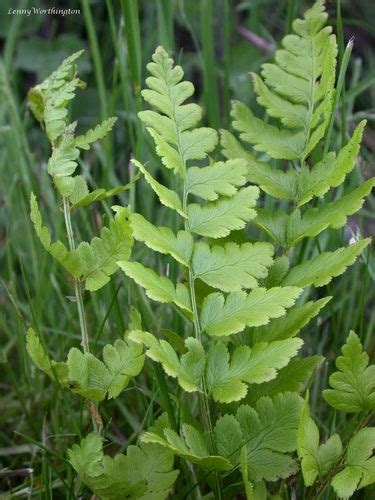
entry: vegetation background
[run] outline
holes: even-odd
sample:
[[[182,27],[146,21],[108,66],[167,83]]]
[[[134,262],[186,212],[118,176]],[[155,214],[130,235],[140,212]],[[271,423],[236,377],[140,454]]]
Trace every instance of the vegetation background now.
[[[2,0],[0,4],[0,148],[0,497],[75,498],[72,492],[73,471],[66,460],[66,449],[86,433],[89,425],[86,408],[78,397],[64,393],[33,366],[25,351],[26,326],[32,325],[41,331],[53,359],[64,359],[69,348],[80,343],[76,306],[70,299],[72,288],[63,272],[43,250],[34,233],[29,217],[29,195],[33,190],[43,202],[44,220],[60,239],[65,238],[62,214],[46,171],[49,148],[46,138],[25,105],[28,89],[49,74],[65,57],[82,48],[87,50],[78,63],[80,75],[88,84],[88,89],[79,92],[71,109],[72,118],[79,119],[79,132],[112,115],[120,117],[110,138],[83,156],[80,167],[92,186],[110,187],[127,183],[134,173],[128,162],[131,156],[149,162],[155,176],[163,176],[148,139],[135,113],[142,107],[139,90],[144,80],[145,66],[156,46],[161,44],[172,53],[196,88],[196,98],[204,107],[206,125],[229,128],[230,99],[240,99],[257,109],[248,71],[258,71],[262,63],[271,59],[280,39],[290,30],[292,20],[312,3],[302,0],[134,0],[62,1]],[[337,355],[351,328],[357,332],[373,358],[375,339],[372,335],[375,320],[374,297],[375,260],[369,252],[367,259],[353,266],[319,293],[335,296],[329,307],[304,330],[308,354],[324,354],[328,361],[321,367],[312,386],[311,401],[315,418],[321,428],[333,433],[336,427],[345,428],[344,417],[329,413],[319,394],[333,366],[328,362]],[[373,48],[375,37],[375,3],[369,0],[348,1],[326,3],[331,21],[338,36],[341,55],[350,37],[356,37],[346,79],[345,90],[335,125],[335,142],[338,147],[360,119],[368,119],[358,164],[347,182],[347,189],[371,176],[373,165],[372,151],[375,145],[375,57]],[[175,311],[147,301],[143,293],[123,275],[117,274],[105,288],[85,297],[91,339],[98,346],[118,338],[127,326],[131,303],[140,310],[148,328],[178,328],[181,320]],[[149,361],[143,372],[121,397],[104,405],[102,410],[113,451],[121,451],[137,440],[138,433],[150,425],[163,407],[152,366]],[[140,179],[131,191],[119,196],[116,202],[129,203],[154,223],[175,224],[170,213],[158,204]],[[374,231],[374,200],[370,199],[344,230],[323,233],[335,247],[342,246],[359,231],[366,237]],[[101,203],[76,214],[75,232],[80,240],[89,239],[99,231],[112,203]],[[165,262],[141,246],[135,246],[135,258],[152,267],[161,269]],[[10,15],[12,9],[52,8],[61,9],[57,14]],[[374,489],[356,498],[374,498]],[[66,9],[80,10],[75,14],[61,14]]]

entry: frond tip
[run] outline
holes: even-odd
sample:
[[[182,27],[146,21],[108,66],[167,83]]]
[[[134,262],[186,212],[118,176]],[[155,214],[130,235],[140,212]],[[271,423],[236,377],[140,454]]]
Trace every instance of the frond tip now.
[[[282,130],[255,117],[243,103],[235,103],[232,112],[234,128],[240,132],[240,138],[254,146],[255,150],[266,153],[275,159],[304,160],[323,136],[328,124],[333,102],[337,48],[336,40],[331,27],[325,25],[327,18],[323,2],[319,0],[304,14],[304,18],[295,20],[293,24],[293,33],[284,37],[282,41],[283,48],[276,51],[274,63],[263,63],[261,76],[251,74],[258,103],[265,108],[271,118],[280,119],[284,127]]]

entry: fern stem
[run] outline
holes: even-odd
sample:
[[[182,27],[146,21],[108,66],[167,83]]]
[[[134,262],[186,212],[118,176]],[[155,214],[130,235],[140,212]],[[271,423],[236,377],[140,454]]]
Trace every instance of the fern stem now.
[[[202,381],[202,385],[203,393],[200,393],[201,401],[203,412],[203,417],[205,426],[209,434],[212,451],[215,455],[217,455],[215,441],[213,435],[213,428],[211,418],[206,381],[203,374]],[[196,300],[194,278],[190,265],[189,267],[189,283],[190,295],[192,306],[194,328],[197,340],[202,341],[202,333],[200,325]],[[224,498],[219,473],[215,473],[216,487],[217,498],[220,500]],[[183,189],[183,210],[186,214],[187,208],[187,196],[186,183],[184,180]],[[191,233],[188,220],[185,220],[184,223],[186,231]]]
[[[79,279],[74,278],[75,294],[79,317],[80,328],[82,341],[81,343],[84,353],[90,353],[89,344],[89,339],[86,318],[85,314],[81,284]],[[70,251],[75,251],[75,246],[74,235],[71,221],[69,201],[66,197],[63,197],[63,205],[64,217]],[[102,420],[97,406],[94,402],[90,401],[88,403],[92,421],[94,430],[96,434],[101,434],[102,425]]]

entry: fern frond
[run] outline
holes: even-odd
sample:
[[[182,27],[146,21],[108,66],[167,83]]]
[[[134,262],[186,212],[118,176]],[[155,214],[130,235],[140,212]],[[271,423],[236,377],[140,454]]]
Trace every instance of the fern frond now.
[[[189,425],[183,425],[183,438],[170,429],[165,428],[160,432],[147,432],[141,436],[141,440],[146,443],[156,443],[170,450],[175,454],[212,471],[228,471],[239,465],[241,459],[240,453],[244,445],[247,452],[245,461],[250,479],[255,482],[265,479],[271,481],[281,478],[286,478],[296,471],[297,465],[289,454],[296,449],[296,433],[300,416],[302,401],[298,395],[291,393],[277,394],[274,398],[262,397],[253,408],[246,405],[239,406],[235,415],[225,415],[218,419],[213,432],[213,436],[217,451],[223,456],[212,455],[207,434],[202,433]]]
[[[132,178],[131,182],[125,185],[121,185],[107,190],[101,187],[90,192],[87,183],[83,177],[79,175],[74,176],[72,187],[68,196],[71,203],[74,207],[85,207],[96,201],[101,201],[119,194],[127,190],[131,189],[134,184],[140,177],[140,173]]]
[[[111,117],[96,125],[94,129],[89,129],[85,134],[77,136],[75,139],[76,146],[81,149],[88,150],[90,149],[90,145],[95,142],[105,137],[112,129],[114,125],[117,120],[117,117]]]
[[[83,242],[78,246],[77,251],[81,258],[83,265],[82,277],[85,282],[85,288],[91,291],[95,291],[105,285],[109,280],[111,275],[115,273],[118,268],[117,261],[122,260],[127,260],[130,256],[133,240],[130,230],[129,215],[129,210],[124,207],[115,207],[116,211],[115,217],[109,221],[109,227],[103,227],[100,233],[100,238],[94,237],[90,243]]]
[[[142,91],[142,96],[149,104],[164,114],[161,115],[154,111],[141,111],[138,116],[146,125],[155,142],[157,152],[165,166],[172,169],[184,178],[186,173],[187,161],[204,159],[208,153],[214,149],[217,143],[217,134],[215,130],[203,127],[190,130],[197,125],[201,117],[201,108],[196,104],[183,104],[185,100],[193,94],[194,88],[190,82],[182,81],[183,71],[180,66],[173,66],[173,62],[162,47],[158,47],[152,57],[153,61],[146,66],[152,76],[146,78],[146,83],[149,88]]]
[[[325,297],[315,301],[309,301],[302,305],[293,306],[283,317],[272,319],[268,324],[253,329],[252,336],[255,342],[265,341],[267,342],[289,338],[290,338],[298,334],[303,327],[313,318],[317,316],[323,307],[330,301],[332,297]]]
[[[300,242],[303,238],[316,236],[325,229],[330,228],[337,229],[345,225],[348,216],[352,215],[362,207],[365,198],[371,191],[375,183],[375,177],[368,180],[348,194],[343,196],[337,200],[317,207],[308,208],[302,215],[300,210],[296,209],[289,215],[284,212],[271,212],[266,209],[259,209],[256,217],[254,221],[258,226],[275,240],[279,244],[286,248],[290,248]]]
[[[26,345],[28,353],[36,366],[47,374],[52,380],[56,380],[74,393],[95,401],[100,401],[117,397],[128,385],[131,379],[139,374],[144,364],[144,356],[141,346],[131,341],[118,339],[113,345],[107,344],[103,350],[103,362],[90,353],[84,353],[75,347],[70,350],[66,362],[57,362],[50,360],[34,331],[31,327],[27,332]]]
[[[265,107],[270,117],[280,119],[284,126],[282,130],[272,125],[266,124],[254,116],[246,106],[240,103],[235,104],[232,112],[234,128],[240,132],[240,136],[243,140],[252,144],[255,150],[265,152],[275,159],[304,160],[323,136],[327,126],[332,107],[337,49],[335,36],[331,34],[332,29],[325,26],[327,15],[322,1],[318,0],[311,9],[305,12],[303,20],[294,20],[293,27],[294,33],[286,36],[282,41],[283,49],[276,51],[274,64],[266,63],[262,65],[262,77],[253,75],[254,87],[259,104]]]
[[[375,427],[364,427],[353,436],[349,442],[345,459],[344,468],[333,477],[331,484],[338,497],[345,499],[351,497],[355,491],[365,487],[375,482],[375,457],[372,452],[375,448]]]
[[[271,397],[281,393],[288,392],[300,393],[305,390],[315,370],[324,362],[324,356],[314,355],[316,356],[301,357],[295,357],[283,368],[278,371],[276,378],[261,384],[251,384],[249,387],[248,394],[246,398],[246,402],[252,404],[264,396]]]
[[[75,277],[79,277],[83,271],[83,263],[80,254],[76,251],[70,251],[61,241],[51,242],[51,235],[47,227],[43,225],[42,218],[35,195],[32,192],[30,199],[30,217],[34,225],[35,231],[45,250],[71,274]]]
[[[323,252],[309,261],[298,265],[291,269],[282,282],[283,286],[296,286],[305,287],[311,285],[318,287],[328,284],[332,278],[340,275],[345,271],[347,267],[353,264],[364,249],[371,241],[371,238],[361,240],[347,247],[343,247],[333,252]]]
[[[162,447],[150,444],[142,444],[138,447],[133,445],[128,446],[126,455],[118,454],[113,458],[108,455],[104,455],[102,440],[99,435],[90,434],[79,443],[79,445],[75,444],[68,452],[69,460],[83,482],[87,486],[99,497],[104,500],[119,500],[124,498],[141,499],[166,499],[179,473],[178,469],[173,471],[173,456],[171,452]]]
[[[146,220],[142,215],[134,213],[130,215],[131,226],[134,238],[138,241],[144,242],[148,247],[163,254],[169,254],[180,263],[187,267],[189,267],[190,260],[192,255],[194,243],[191,235],[188,231],[181,230],[175,235],[172,230],[166,227],[155,226]]]
[[[267,163],[258,160],[248,151],[228,132],[223,133],[221,143],[224,148],[223,153],[227,158],[233,158],[240,155],[246,159],[248,168],[247,177],[249,181],[260,186],[263,191],[279,199],[294,200],[298,208],[317,196],[323,196],[330,188],[339,186],[344,180],[347,174],[353,170],[359,150],[364,128],[366,122],[362,121],[356,128],[349,142],[342,149],[337,156],[334,152],[330,152],[311,168],[303,164],[299,173],[293,169],[285,171],[271,166]]]
[[[212,293],[205,298],[202,305],[200,320],[202,329],[212,336],[225,336],[240,332],[247,326],[256,326],[267,324],[271,318],[282,316],[287,308],[291,307],[301,293],[301,288],[287,287],[275,287],[268,290],[261,288],[256,288],[247,294],[244,292],[230,292],[225,299],[221,293]]]
[[[206,200],[213,201],[218,199],[219,195],[232,196],[237,192],[237,187],[243,186],[246,182],[246,174],[247,170],[246,163],[242,160],[239,159],[235,160],[229,160],[226,162],[217,162],[210,166],[206,167],[191,167],[187,170],[186,183],[186,192],[200,197]]]
[[[323,397],[330,405],[339,410],[350,413],[366,412],[375,410],[375,365],[368,366],[369,362],[369,356],[363,349],[362,345],[357,335],[352,331],[342,349],[342,356],[337,357],[336,364],[338,371],[333,373],[328,381],[332,389],[323,390]]]
[[[166,206],[172,209],[177,211],[182,217],[187,218],[187,216],[183,210],[181,201],[177,193],[174,191],[161,184],[157,181],[150,175],[142,164],[136,160],[132,160],[132,163],[138,167],[144,176],[147,182],[153,190],[157,195],[161,203]]]
[[[66,126],[67,113],[67,103],[74,98],[76,88],[85,86],[84,82],[76,77],[76,69],[75,62],[83,52],[83,49],[66,58],[54,72],[40,84],[30,90],[28,96],[30,108],[37,120],[45,126],[47,135],[51,143],[54,144],[56,140],[63,132]]]
[[[177,379],[181,387],[188,392],[201,392],[204,379],[208,396],[211,395],[215,401],[226,403],[240,400],[247,395],[247,384],[259,384],[274,379],[278,371],[289,363],[290,359],[296,355],[302,344],[301,339],[290,339],[268,343],[262,342],[251,347],[245,346],[238,346],[231,355],[222,343],[215,343],[206,354],[202,345],[198,340],[191,337],[185,340],[185,353],[179,357],[170,343],[164,340],[158,340],[151,333],[140,331],[131,331],[129,337],[132,341],[144,344],[147,348],[146,355],[156,362],[161,363],[166,373]]]
[[[207,470],[214,471],[230,471],[233,467],[231,462],[225,458],[214,454],[210,448],[210,441],[207,434],[202,434],[193,427],[183,423],[182,428],[183,440],[173,429],[164,429],[164,435],[160,435],[153,432],[147,432],[142,435],[142,442],[149,444],[158,444],[170,451],[175,455],[180,457]]]
[[[243,188],[230,198],[220,198],[217,202],[207,203],[202,206],[195,203],[189,204],[187,210],[190,230],[199,235],[214,238],[221,238],[229,235],[231,231],[242,229],[248,221],[255,218],[256,213],[253,208],[259,195],[259,189],[253,186]]]
[[[326,477],[331,470],[340,460],[343,452],[343,448],[341,440],[338,434],[334,434],[323,444],[319,445],[320,436],[319,431],[317,426],[309,414],[308,397],[307,396],[300,420],[297,436],[297,448],[298,456],[301,462],[302,473],[304,480],[306,486],[310,486],[315,483],[317,477],[321,480]]]
[[[176,287],[168,277],[157,275],[152,269],[148,268],[137,262],[129,262],[119,261],[118,266],[124,271],[126,275],[134,280],[138,284],[144,288],[147,296],[156,301],[163,303],[174,303],[187,312],[191,312],[190,296],[188,290],[184,284],[178,283]]]
[[[223,246],[214,245],[210,247],[207,243],[201,242],[195,243],[191,264],[193,276],[200,279],[210,286],[217,288],[225,292],[238,291],[245,289],[254,288],[258,286],[258,279],[263,278],[267,275],[267,268],[272,265],[273,261],[272,257],[274,252],[272,245],[263,242],[253,243],[245,243],[241,245],[234,243],[227,243]]]

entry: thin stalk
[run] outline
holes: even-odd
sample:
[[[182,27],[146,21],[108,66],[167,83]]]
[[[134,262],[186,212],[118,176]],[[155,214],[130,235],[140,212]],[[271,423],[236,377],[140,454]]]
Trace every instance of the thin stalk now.
[[[174,49],[173,22],[173,6],[171,0],[157,0],[157,8],[159,28],[159,38],[160,42],[165,48],[169,53],[173,53]]]
[[[341,11],[341,0],[337,0],[337,24],[338,46],[338,55],[340,67],[342,62],[344,51],[344,40],[343,25]],[[342,123],[341,124],[341,147],[344,147],[346,143],[347,121],[347,111],[345,103],[345,83],[342,88],[341,97]]]
[[[79,317],[81,336],[81,343],[84,353],[90,353],[89,343],[89,339],[86,318],[85,314],[81,284],[79,278],[74,278],[75,294]],[[68,240],[70,251],[75,251],[75,244],[73,230],[71,221],[69,201],[66,197],[63,197],[63,205],[64,217]],[[93,402],[89,400],[89,408],[95,433],[100,434],[103,426],[101,417],[97,405]]]
[[[230,122],[230,88],[229,84],[230,66],[230,33],[231,29],[230,22],[230,15],[229,0],[223,0],[223,66],[223,70],[224,74],[223,79],[223,93],[224,115],[225,118],[224,125],[226,128]]]
[[[20,33],[20,28],[23,21],[24,16],[20,15],[14,15],[6,37],[3,51],[4,57],[4,65],[8,74],[12,72],[13,68],[12,60],[13,58],[15,49],[17,44],[17,40]],[[23,10],[28,6],[29,0],[21,0],[17,6],[18,9]]]
[[[329,124],[327,130],[326,140],[324,148],[324,154],[325,156],[328,152],[330,145],[331,138],[335,116],[336,110],[340,97],[342,89],[344,85],[346,72],[350,58],[353,46],[354,38],[351,38],[348,43],[344,52],[340,68],[336,90],[330,119]]]
[[[203,393],[200,394],[203,411],[204,422],[209,434],[212,451],[216,456],[216,447],[213,435],[213,428],[211,419],[207,387],[205,377],[203,374],[202,381],[202,385]],[[189,267],[189,285],[193,316],[193,320],[196,339],[200,342],[202,341],[202,333],[199,320],[194,283],[194,278],[190,265]],[[221,484],[219,474],[215,472],[217,498],[220,500],[224,498]],[[183,191],[183,210],[186,214],[187,208],[187,196],[186,183],[184,180]],[[191,233],[188,220],[185,220],[184,223],[186,231]]]
[[[214,9],[215,5],[213,0],[201,0],[201,39],[202,45],[203,67],[204,91],[204,96],[207,112],[209,124],[216,129],[219,128],[220,124],[219,96],[216,74],[214,38]]]
[[[88,0],[81,0],[82,10],[88,36],[89,43],[94,65],[94,69],[100,104],[100,116],[102,121],[106,119],[109,116],[108,111],[107,99],[102,59],[100,52],[98,41],[95,29],[95,25]],[[105,181],[108,185],[113,163],[113,155],[111,138],[108,135],[103,142],[106,155],[106,163],[104,166]]]
[[[288,34],[292,32],[292,28],[293,22],[296,17],[297,12],[298,2],[297,0],[288,0],[287,24],[286,27],[286,34]]]

